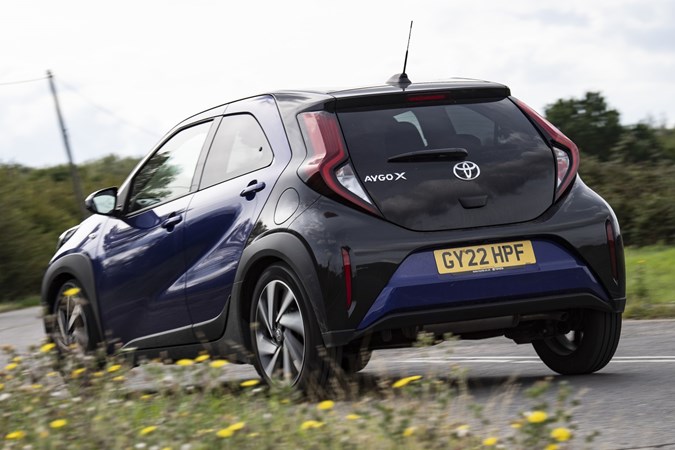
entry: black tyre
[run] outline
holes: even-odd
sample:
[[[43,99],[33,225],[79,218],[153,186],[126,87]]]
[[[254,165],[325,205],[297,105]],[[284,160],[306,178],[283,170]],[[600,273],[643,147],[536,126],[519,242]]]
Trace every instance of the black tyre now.
[[[304,390],[318,389],[326,383],[334,365],[332,353],[327,351],[323,345],[320,332],[306,294],[298,278],[289,267],[283,264],[274,264],[267,268],[261,275],[254,289],[250,312],[251,336],[254,364],[259,374],[268,384],[289,385]]]
[[[552,370],[564,375],[586,374],[595,372],[607,365],[614,355],[620,338],[622,321],[621,314],[589,310],[583,310],[578,318],[573,321],[570,332],[549,338],[535,341],[533,343],[533,347],[543,362]]]
[[[100,341],[91,305],[84,290],[75,279],[65,282],[59,289],[51,313],[52,315],[51,338],[61,355],[74,354],[82,355],[91,353],[95,351]]]

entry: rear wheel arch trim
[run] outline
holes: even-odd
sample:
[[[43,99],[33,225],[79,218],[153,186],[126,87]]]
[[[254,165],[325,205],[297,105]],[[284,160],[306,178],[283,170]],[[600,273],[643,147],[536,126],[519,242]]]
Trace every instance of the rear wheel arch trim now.
[[[91,262],[89,258],[81,254],[69,254],[57,260],[49,266],[44,276],[41,291],[41,300],[46,314],[50,313],[57,293],[61,285],[69,279],[74,279],[85,291],[87,298],[91,305],[95,318],[96,333],[102,338],[104,337],[101,319],[96,294],[94,274]]]
[[[325,331],[325,312],[321,287],[316,270],[316,263],[306,245],[294,234],[286,232],[277,232],[265,236],[255,241],[244,249],[235,278],[232,295],[232,301],[230,307],[234,308],[229,314],[226,334],[250,348],[249,333],[244,327],[249,315],[251,298],[258,277],[269,265],[280,262],[287,265],[296,275],[302,284],[300,288],[304,290],[311,306],[320,329]],[[233,338],[238,334],[239,338]]]

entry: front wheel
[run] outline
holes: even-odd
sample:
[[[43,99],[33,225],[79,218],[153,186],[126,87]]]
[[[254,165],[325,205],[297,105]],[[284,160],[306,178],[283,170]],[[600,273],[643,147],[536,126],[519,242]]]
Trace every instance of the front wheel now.
[[[621,313],[613,313],[591,310],[580,311],[580,315],[573,323],[569,333],[534,341],[532,345],[542,361],[551,369],[561,374],[566,375],[586,374],[595,372],[607,365],[614,355],[620,338],[622,321]]]
[[[52,310],[51,340],[56,344],[58,350],[61,355],[71,354],[82,355],[94,352],[99,342],[96,326],[90,303],[83,289],[75,279],[64,282],[58,291]]]
[[[330,360],[328,352],[323,345],[322,339],[307,297],[298,278],[289,267],[283,264],[274,264],[267,268],[261,275],[254,290],[250,314],[252,348],[254,355],[254,364],[261,377],[269,384],[296,386],[305,390],[321,386],[327,379],[334,362]]]

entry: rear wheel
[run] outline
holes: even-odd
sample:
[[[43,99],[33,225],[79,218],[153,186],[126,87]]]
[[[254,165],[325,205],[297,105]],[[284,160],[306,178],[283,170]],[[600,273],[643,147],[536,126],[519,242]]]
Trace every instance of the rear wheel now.
[[[296,386],[302,389],[320,388],[326,381],[334,363],[323,345],[322,339],[307,297],[297,276],[285,264],[274,264],[266,269],[260,277],[254,290],[250,313],[251,323],[251,339],[254,356],[254,364],[261,377],[269,384]]]
[[[620,337],[622,320],[621,313],[612,313],[590,310],[584,310],[572,324],[570,332],[533,342],[533,347],[543,362],[551,369],[564,375],[586,374],[595,372],[607,365],[615,353]]]

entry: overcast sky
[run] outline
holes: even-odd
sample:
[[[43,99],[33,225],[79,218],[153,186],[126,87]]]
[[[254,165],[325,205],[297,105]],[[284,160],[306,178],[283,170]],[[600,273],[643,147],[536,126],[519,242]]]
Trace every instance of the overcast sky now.
[[[66,160],[47,80],[9,85],[3,83],[44,77],[47,68],[54,73],[76,163],[112,154],[140,156],[146,153],[168,129],[189,115],[233,99],[277,89],[357,86],[379,84],[401,70],[410,19],[415,21],[407,71],[413,82],[465,77],[491,80],[509,85],[513,94],[541,112],[545,106],[560,98],[581,97],[587,91],[601,91],[611,107],[618,109],[625,125],[649,118],[675,125],[675,0],[625,0],[395,1],[295,1],[121,0],[105,2],[88,0],[5,1],[0,18],[0,162],[40,166],[59,164]]]

